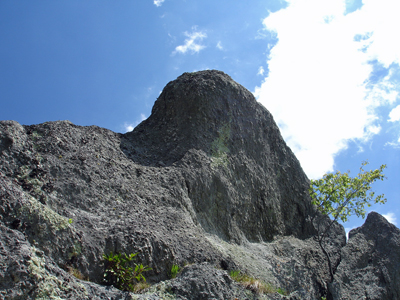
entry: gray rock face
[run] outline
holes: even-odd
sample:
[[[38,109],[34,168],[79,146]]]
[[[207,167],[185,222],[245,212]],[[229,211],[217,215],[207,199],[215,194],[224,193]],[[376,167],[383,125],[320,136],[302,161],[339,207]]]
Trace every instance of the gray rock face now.
[[[80,127],[67,121],[47,122],[39,125],[23,126],[13,121],[0,121],[0,299],[274,299],[318,299],[327,293],[328,268],[324,257],[313,237],[315,231],[309,218],[313,211],[307,191],[309,182],[296,158],[284,142],[270,113],[256,101],[250,92],[219,71],[203,71],[195,73],[186,73],[167,85],[154,106],[152,115],[132,132],[122,135],[96,126]],[[111,252],[138,253],[137,261],[153,268],[144,275],[152,286],[141,295],[125,292],[103,285],[104,264],[102,254]],[[288,296],[273,293],[266,295],[254,294],[231,280],[226,270],[241,270],[287,292]],[[344,245],[345,234],[342,226],[336,225],[327,241],[327,248],[332,255],[339,284],[343,282],[339,252]],[[187,265],[176,279],[170,280],[168,274],[173,264]],[[398,273],[389,271],[390,286],[394,286]],[[345,293],[346,286],[342,285],[339,292]],[[382,293],[389,291],[386,284]]]
[[[342,250],[342,259],[335,276],[336,280],[332,283],[332,291],[334,295],[334,299],[364,299],[379,300],[400,299],[400,230],[390,223],[383,217],[377,213],[371,212],[368,216],[364,225],[350,231],[348,244]]]
[[[66,272],[41,250],[30,243],[25,234],[17,230],[9,228],[0,223],[0,299],[109,299],[132,299],[130,295],[112,287],[103,286],[86,281],[79,280]],[[1,187],[7,186],[7,182],[0,179]],[[5,196],[2,192],[0,196]]]
[[[129,253],[141,251],[140,258],[145,264],[154,266],[149,276],[155,280],[167,279],[167,271],[175,260],[180,263],[191,262],[212,261],[218,263],[223,259],[203,237],[204,233],[192,220],[190,210],[190,200],[187,195],[184,179],[178,169],[145,167],[132,163],[120,149],[120,135],[97,127],[80,127],[67,122],[52,122],[24,128],[15,122],[1,122],[2,135],[13,141],[10,149],[2,152],[1,163],[3,177],[6,182],[1,204],[2,222],[12,228],[24,232],[31,244],[39,248],[61,266],[74,266],[94,282],[102,282],[102,254],[116,251]]]
[[[212,266],[207,263],[201,263],[203,264],[189,266],[183,269],[179,277],[171,282],[169,288],[172,293],[176,296],[176,299],[191,299],[195,300],[206,299],[229,299],[242,298],[246,296],[242,289],[235,283],[227,273]]]
[[[250,241],[265,241],[272,240],[274,236],[291,234],[301,237],[306,237],[312,235],[312,228],[305,218],[312,212],[308,195],[308,180],[301,168],[299,162],[283,140],[271,114],[257,102],[250,92],[235,82],[227,75],[218,71],[202,71],[195,73],[186,73],[167,85],[155,103],[151,116],[123,138],[122,146],[125,153],[136,162],[143,165],[176,166],[181,170],[192,205],[196,215],[194,221],[199,223],[208,232],[227,240],[234,240],[239,243],[246,239]]]

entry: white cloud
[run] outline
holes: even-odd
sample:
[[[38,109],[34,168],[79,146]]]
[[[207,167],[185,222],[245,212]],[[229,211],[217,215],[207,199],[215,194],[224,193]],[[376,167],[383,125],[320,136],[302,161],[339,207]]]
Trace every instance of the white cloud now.
[[[392,102],[397,98],[399,91],[390,81],[389,75],[373,85],[369,80],[373,68],[370,61],[374,60],[386,67],[399,63],[400,45],[397,38],[397,28],[400,28],[400,20],[395,12],[400,3],[396,0],[364,0],[364,5],[357,11],[345,15],[346,0],[288,0],[288,7],[269,15],[263,22],[267,30],[272,31],[277,35],[278,42],[271,50],[268,59],[268,74],[261,86],[255,89],[255,94],[260,102],[272,113],[281,130],[283,136],[298,158],[308,176],[312,178],[319,178],[325,173],[333,170],[334,156],[347,147],[348,140],[366,140],[381,130],[375,110],[378,106]]]
[[[134,129],[136,125],[132,123],[124,123],[124,126],[125,132],[129,132],[133,130]]]
[[[400,150],[400,137],[396,140],[398,141],[392,142],[388,142],[384,145],[386,146],[389,146],[395,148],[399,148]]]
[[[395,225],[397,225],[396,218],[395,214],[391,212],[390,212],[386,214],[383,214],[383,217],[386,218],[387,221]]]
[[[360,33],[365,33],[370,32],[371,37],[365,41],[368,45],[368,55],[372,58],[376,59],[382,63],[386,67],[390,66],[393,63],[400,64],[400,44],[397,38],[398,34],[398,28],[400,28],[400,19],[398,16],[398,12],[400,8],[400,2],[396,0],[363,0],[364,5],[360,10],[354,13],[354,28]]]
[[[154,4],[158,7],[162,5],[162,3],[166,0],[154,0]]]
[[[140,116],[140,120],[138,120],[133,123],[129,123],[125,122],[124,124],[124,128],[125,132],[129,132],[133,130],[137,125],[146,119],[146,116],[142,113]]]
[[[358,228],[356,227],[345,227],[346,237],[347,242],[349,239],[349,232],[353,229]]]
[[[200,43],[203,39],[207,37],[206,33],[199,31],[196,30],[196,27],[192,27],[192,31],[191,33],[185,32],[184,34],[189,38],[185,39],[184,44],[176,47],[174,52],[172,53],[174,54],[177,52],[184,54],[189,50],[193,53],[197,53],[203,49],[205,48],[205,46],[200,44]]]
[[[218,41],[217,46],[216,44],[217,49],[222,50],[224,49],[222,45],[221,41]]]
[[[391,122],[399,121],[400,119],[400,105],[398,105],[398,106],[391,110],[391,112],[389,114],[390,119],[388,120]]]
[[[258,70],[258,71],[257,75],[262,75],[260,76],[264,75],[265,71],[263,67],[261,65]]]

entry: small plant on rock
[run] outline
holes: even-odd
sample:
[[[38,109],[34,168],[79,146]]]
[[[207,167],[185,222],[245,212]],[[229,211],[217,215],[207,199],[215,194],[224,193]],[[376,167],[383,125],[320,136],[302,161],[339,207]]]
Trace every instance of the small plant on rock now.
[[[281,288],[279,288],[275,291],[278,293],[282,295],[287,296],[288,294],[289,293],[285,290]]]
[[[132,262],[138,253],[132,253],[129,255],[119,253],[113,254],[112,251],[109,255],[105,254],[104,253],[103,258],[105,262],[105,267],[104,280],[106,284],[112,285],[117,288],[124,291],[128,291],[137,292],[149,286],[146,282],[143,272],[151,270],[151,268],[142,264],[133,263],[134,267],[132,266]]]
[[[266,283],[263,281],[246,274],[238,270],[232,270],[234,271],[230,271],[230,275],[233,280],[237,282],[243,286],[247,289],[253,291],[254,293],[261,294],[266,294],[273,293],[277,292],[282,295],[288,295],[288,293],[282,289],[273,287],[270,283]]]
[[[177,275],[181,269],[179,266],[180,265],[175,265],[175,264],[171,267],[170,274],[169,274],[171,279],[176,278]]]
[[[78,269],[71,266],[67,266],[66,269],[70,275],[71,275],[78,279],[86,281],[89,281],[89,277],[83,275]]]

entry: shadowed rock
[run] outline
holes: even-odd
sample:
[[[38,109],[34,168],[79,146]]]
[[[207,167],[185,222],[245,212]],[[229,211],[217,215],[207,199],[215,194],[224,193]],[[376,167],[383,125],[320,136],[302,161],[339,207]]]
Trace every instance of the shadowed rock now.
[[[361,227],[351,230],[349,234],[349,240],[346,246],[342,250],[342,259],[335,276],[336,279],[331,288],[334,295],[334,299],[374,299],[379,300],[400,299],[400,230],[379,214],[374,212],[369,213],[365,222]]]

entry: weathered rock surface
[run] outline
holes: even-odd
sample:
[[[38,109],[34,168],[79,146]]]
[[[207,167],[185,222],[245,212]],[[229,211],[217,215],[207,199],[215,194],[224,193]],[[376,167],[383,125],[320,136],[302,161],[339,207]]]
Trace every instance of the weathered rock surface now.
[[[215,234],[224,239],[233,240],[239,243],[244,240],[255,241],[265,241],[272,240],[274,236],[291,234],[301,237],[311,236],[313,230],[305,218],[312,212],[308,196],[308,180],[295,156],[283,140],[271,114],[257,102],[252,94],[225,74],[218,71],[203,71],[196,73],[186,73],[167,85],[155,103],[150,117],[144,121],[132,132],[125,135],[122,140],[122,149],[132,160],[141,165],[160,166],[175,166],[179,168],[185,180],[188,195],[195,213],[194,222],[199,223],[207,232]]]
[[[170,291],[175,295],[177,299],[207,299],[211,298],[218,299],[229,299],[242,298],[246,297],[246,293],[231,278],[226,272],[217,269],[213,266],[206,263],[201,263],[201,264],[189,266],[183,269],[179,277],[171,282],[169,286]]]
[[[23,126],[13,121],[0,121],[0,298],[9,299],[252,299],[318,299],[327,293],[328,269],[324,256],[313,238],[315,231],[309,219],[314,212],[307,192],[309,182],[296,158],[284,142],[270,113],[256,101],[250,92],[219,71],[203,71],[195,73],[186,73],[166,86],[153,108],[152,115],[132,132],[122,135],[96,126],[80,127],[67,121],[47,122],[39,125]],[[102,254],[112,252],[139,253],[138,261],[153,268],[145,275],[152,287],[144,293],[135,295],[102,285],[104,269]],[[289,297],[278,294],[256,295],[231,280],[226,271],[239,269],[286,291]],[[344,282],[339,254],[346,241],[343,226],[336,225],[327,241],[327,248],[332,255],[334,268],[338,268],[337,283]],[[175,279],[169,280],[168,272],[173,264],[187,265]],[[395,286],[398,274],[389,272],[390,286]],[[348,294],[349,288],[342,284],[335,291]],[[80,280],[68,273],[80,271]],[[347,250],[345,246],[341,257],[346,257]],[[387,294],[387,286],[378,285]]]
[[[334,295],[334,299],[364,299],[379,300],[400,299],[400,230],[390,223],[383,217],[377,213],[371,212],[368,216],[365,223],[360,227],[352,230],[349,234],[349,240],[346,246],[342,250],[342,259],[335,276],[336,280],[332,284],[332,290]]]

